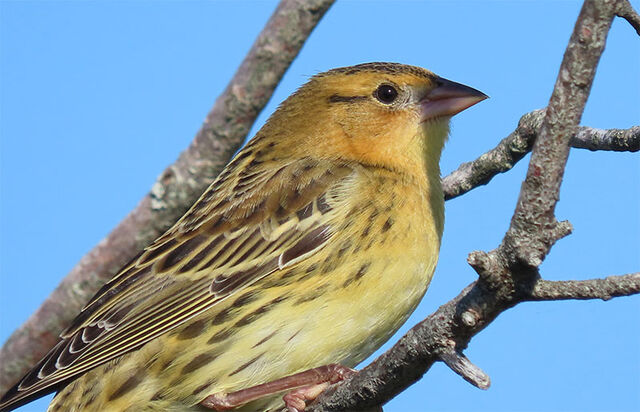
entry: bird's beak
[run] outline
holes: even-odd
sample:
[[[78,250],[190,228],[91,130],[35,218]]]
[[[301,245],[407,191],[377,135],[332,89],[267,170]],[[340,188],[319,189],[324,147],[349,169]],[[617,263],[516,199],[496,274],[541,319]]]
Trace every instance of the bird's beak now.
[[[481,92],[468,86],[445,79],[441,78],[437,78],[436,82],[437,86],[426,94],[420,102],[421,108],[421,122],[438,117],[452,116],[489,97]]]

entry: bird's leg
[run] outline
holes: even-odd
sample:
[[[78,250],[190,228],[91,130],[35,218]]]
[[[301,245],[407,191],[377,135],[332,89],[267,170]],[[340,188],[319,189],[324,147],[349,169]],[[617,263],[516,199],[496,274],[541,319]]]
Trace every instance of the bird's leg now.
[[[296,412],[303,411],[306,405],[306,401],[314,399],[331,384],[336,383],[353,375],[356,371],[350,368],[337,364],[329,364],[252,387],[229,393],[216,393],[209,396],[200,403],[204,407],[218,411],[223,411],[235,408],[251,401],[288,390],[295,389],[283,397],[289,412]]]

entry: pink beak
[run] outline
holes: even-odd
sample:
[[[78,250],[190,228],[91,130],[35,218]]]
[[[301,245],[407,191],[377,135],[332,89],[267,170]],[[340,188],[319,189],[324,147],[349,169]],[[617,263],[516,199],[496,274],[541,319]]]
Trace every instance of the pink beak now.
[[[437,87],[433,89],[420,101],[421,105],[421,122],[438,117],[452,116],[489,97],[481,92],[468,86],[442,78],[436,79]]]

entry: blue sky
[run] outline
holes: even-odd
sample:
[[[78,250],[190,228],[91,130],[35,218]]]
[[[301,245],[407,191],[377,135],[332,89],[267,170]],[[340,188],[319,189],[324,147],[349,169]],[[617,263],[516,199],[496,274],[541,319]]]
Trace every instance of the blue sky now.
[[[62,277],[136,205],[163,169],[188,145],[212,104],[227,83],[274,8],[276,2],[152,2],[2,1],[0,5],[0,340],[4,341],[40,304]],[[370,61],[394,61],[426,67],[442,76],[482,90],[492,98],[453,118],[451,137],[442,159],[443,175],[486,151],[513,130],[522,114],[545,106],[581,3],[572,1],[336,2],[314,32],[251,131],[252,136],[278,104],[311,75],[335,67]],[[508,311],[472,340],[466,354],[493,378],[489,391],[477,390],[439,363],[416,385],[389,403],[384,411],[628,411],[640,409],[640,296],[609,301],[527,303]],[[640,270],[640,159],[637,154],[571,151],[556,216],[572,221],[575,233],[557,244],[540,269],[546,279],[584,279]],[[439,264],[429,292],[402,332],[435,310],[476,278],[465,257],[473,250],[490,250],[498,245],[507,228],[526,169],[525,160],[508,173],[458,199],[447,202],[445,234]],[[615,20],[581,124],[603,128],[626,128],[640,123],[640,39],[625,21]],[[46,400],[21,407],[22,411],[44,411]]]

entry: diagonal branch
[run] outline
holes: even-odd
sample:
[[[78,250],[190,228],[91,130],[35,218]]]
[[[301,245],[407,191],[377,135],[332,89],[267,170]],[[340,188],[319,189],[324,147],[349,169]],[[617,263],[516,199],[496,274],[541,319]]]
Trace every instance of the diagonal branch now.
[[[536,137],[545,113],[544,108],[523,115],[520,119],[517,128],[505,138],[501,140],[497,146],[473,161],[461,164],[458,168],[442,180],[443,189],[447,200],[457,197],[479,186],[488,184],[497,174],[505,172],[509,170],[528,153],[530,152]]]
[[[479,186],[488,184],[497,174],[507,172],[531,150],[540,130],[545,113],[545,109],[541,109],[526,114],[521,117],[515,130],[501,141],[498,145],[471,162],[463,163],[454,171],[443,179],[442,182],[446,200],[460,196]],[[627,129],[610,129],[606,130],[587,127],[579,127],[577,132],[570,138],[571,147],[593,150],[618,151],[626,151],[635,152],[640,150],[640,125]]]
[[[0,351],[0,394],[4,392],[39,360],[58,340],[58,335],[79,312],[84,305],[108,279],[143,248],[166,230],[192,205],[241,145],[259,113],[269,100],[276,86],[312,31],[334,0],[282,0],[262,31],[222,95],[218,98],[192,143],[180,156],[177,161],[163,172],[148,195],[144,197],[138,205],[115,229],[79,262],[31,317],[11,335]]]
[[[633,8],[628,0],[622,1],[617,10],[616,15],[627,20],[636,31],[639,36],[640,34],[640,16]]]
[[[571,138],[576,133],[595,75],[596,71],[618,3],[586,0],[568,44],[541,128],[533,148],[526,179],[523,183],[511,224],[498,251],[491,252],[494,259],[501,260],[504,268],[522,265],[537,267],[544,259],[556,241],[570,233],[569,224],[557,222],[554,213],[569,152]]]

